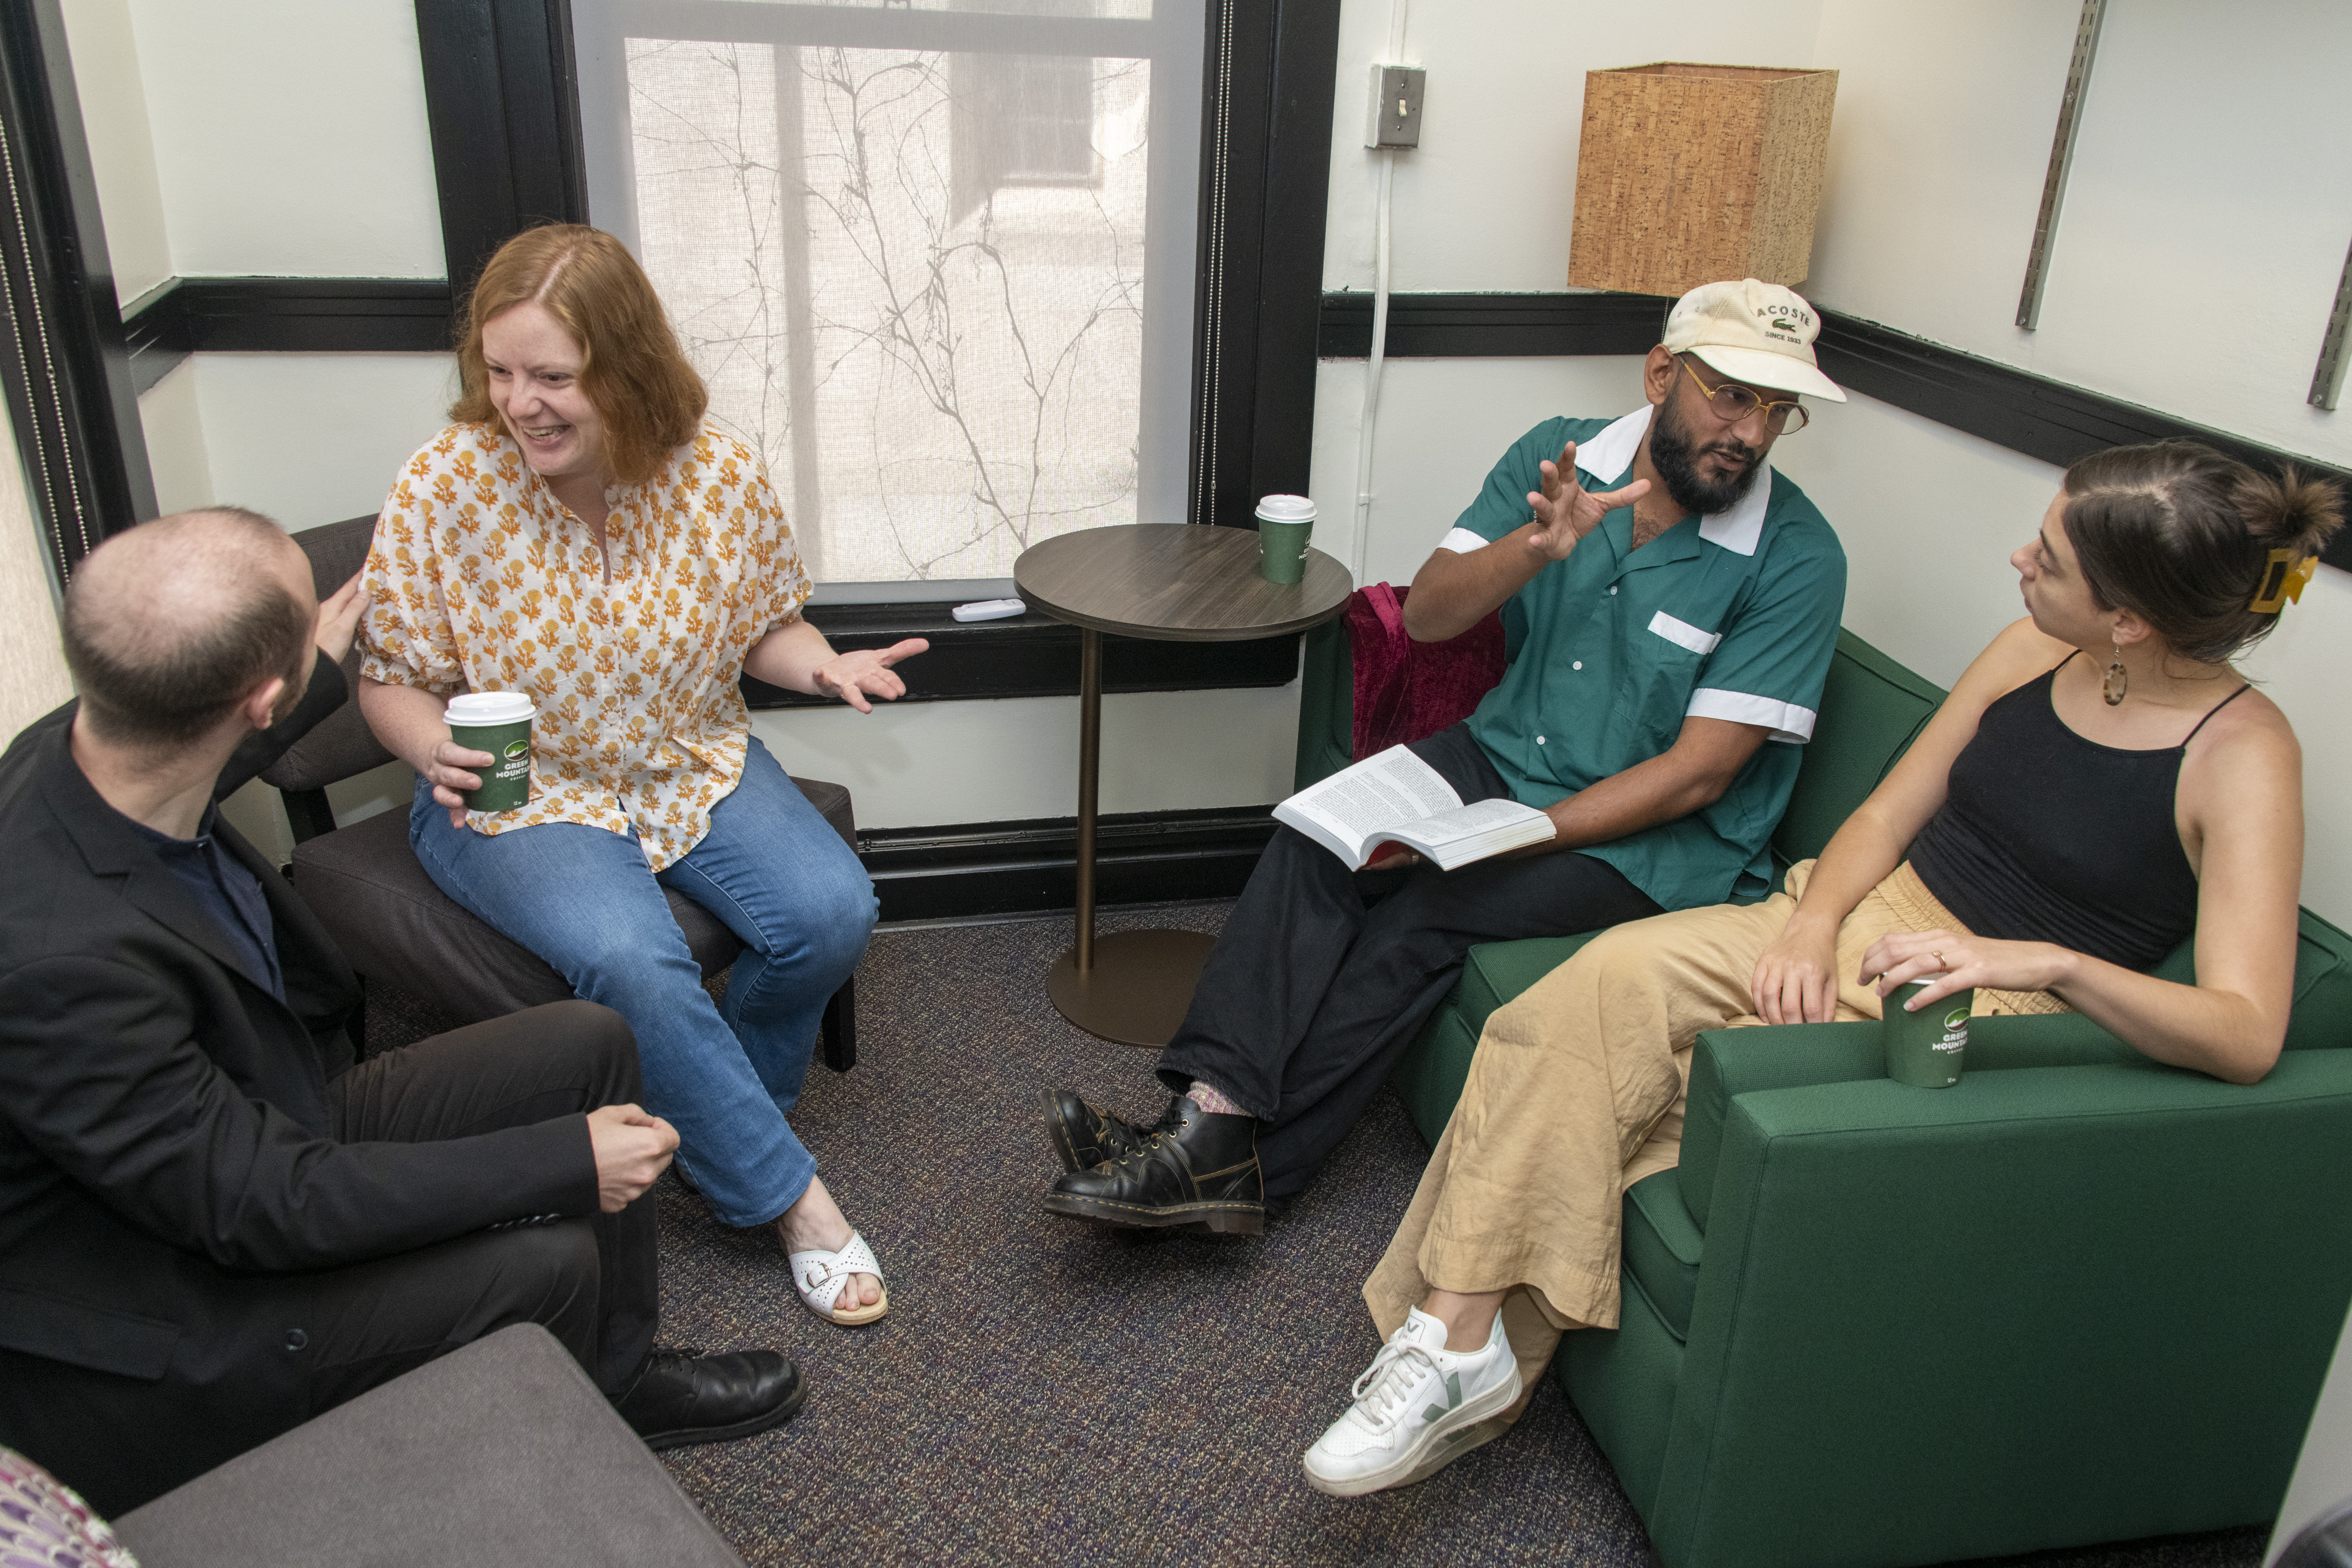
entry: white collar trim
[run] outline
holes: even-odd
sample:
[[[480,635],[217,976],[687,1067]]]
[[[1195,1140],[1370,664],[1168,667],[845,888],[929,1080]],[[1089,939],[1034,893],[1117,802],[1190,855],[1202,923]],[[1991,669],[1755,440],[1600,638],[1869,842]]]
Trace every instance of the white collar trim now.
[[[1769,463],[1732,509],[1702,518],[1699,531],[1702,540],[1741,555],[1752,556],[1758,546],[1769,504],[1772,472]],[[1628,470],[1649,426],[1653,408],[1646,405],[1613,422],[1580,447],[1576,467],[1601,483]]]

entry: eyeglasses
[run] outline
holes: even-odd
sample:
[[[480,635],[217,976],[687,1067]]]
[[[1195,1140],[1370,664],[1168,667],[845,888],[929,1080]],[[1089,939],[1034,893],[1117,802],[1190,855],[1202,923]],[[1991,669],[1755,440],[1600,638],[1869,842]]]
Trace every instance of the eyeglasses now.
[[[1761,409],[1765,416],[1766,428],[1776,436],[1794,433],[1804,428],[1810,419],[1806,409],[1794,400],[1765,401],[1752,389],[1730,381],[1710,390],[1679,355],[1676,361],[1706,395],[1716,416],[1726,425],[1738,424]]]

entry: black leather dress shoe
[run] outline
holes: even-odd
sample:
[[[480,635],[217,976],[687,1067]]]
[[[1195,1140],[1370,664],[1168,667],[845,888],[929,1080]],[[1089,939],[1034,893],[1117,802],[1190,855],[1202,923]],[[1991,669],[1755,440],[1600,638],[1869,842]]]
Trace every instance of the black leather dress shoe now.
[[[1154,1127],[1139,1127],[1088,1103],[1069,1090],[1048,1090],[1044,1092],[1046,1120],[1056,1156],[1066,1173],[1082,1172],[1139,1148],[1154,1131],[1173,1131],[1179,1124],[1176,1107],[1180,1097],[1171,1097],[1170,1107]]]
[[[651,1352],[630,1388],[613,1403],[650,1449],[657,1451],[693,1444],[723,1441],[751,1436],[788,1420],[799,1411],[806,1396],[806,1384],[796,1364],[779,1352],[762,1351],[707,1355],[692,1350],[657,1348]]]
[[[1255,1118],[1244,1115],[1205,1112],[1189,1097],[1178,1097],[1165,1121],[1136,1146],[1091,1169],[1071,1172],[1057,1179],[1045,1201],[1055,1212],[1128,1228],[1190,1227],[1226,1233],[1256,1234],[1264,1229],[1263,1183],[1255,1148]]]

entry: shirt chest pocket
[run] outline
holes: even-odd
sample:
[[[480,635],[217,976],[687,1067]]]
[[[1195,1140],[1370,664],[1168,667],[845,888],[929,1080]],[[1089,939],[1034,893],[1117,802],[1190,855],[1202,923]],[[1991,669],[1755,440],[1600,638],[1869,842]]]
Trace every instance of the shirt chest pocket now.
[[[1661,610],[1654,613],[1644,626],[1630,632],[1621,667],[1625,671],[1612,705],[1608,740],[1617,767],[1628,766],[1662,752],[1674,743],[1708,657],[1721,641],[1721,635]]]

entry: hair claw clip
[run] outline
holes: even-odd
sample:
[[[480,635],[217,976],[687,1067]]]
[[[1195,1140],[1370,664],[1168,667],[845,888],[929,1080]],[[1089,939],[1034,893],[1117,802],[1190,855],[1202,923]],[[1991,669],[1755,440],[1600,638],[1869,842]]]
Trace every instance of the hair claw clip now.
[[[2247,610],[2256,613],[2277,613],[2289,602],[2299,602],[2301,591],[2315,574],[2317,556],[2304,556],[2298,560],[2294,550],[2284,548],[2270,551],[2260,590],[2249,603]]]

